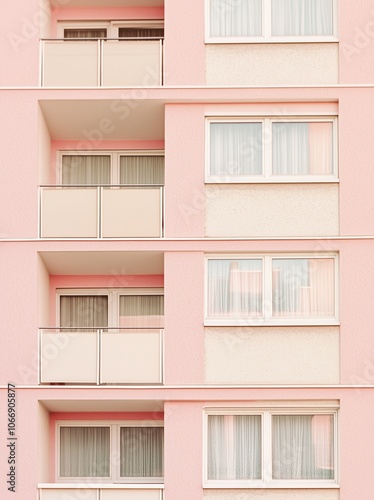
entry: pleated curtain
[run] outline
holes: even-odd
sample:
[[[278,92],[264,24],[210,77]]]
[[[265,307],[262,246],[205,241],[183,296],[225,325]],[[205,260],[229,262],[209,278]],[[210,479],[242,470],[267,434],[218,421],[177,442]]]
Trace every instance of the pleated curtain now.
[[[130,27],[121,27],[118,31],[119,38],[132,38],[136,39],[153,38],[164,38],[164,28],[152,28]]]
[[[62,160],[62,185],[101,185],[110,184],[111,180],[111,157],[108,155],[63,155]]]
[[[64,38],[72,39],[93,38],[97,39],[98,38],[106,38],[107,36],[107,31],[105,28],[101,29],[96,29],[92,28],[94,29],[64,29]]]
[[[279,36],[325,36],[333,34],[333,0],[272,0],[271,5],[271,9],[272,35]]]
[[[334,466],[333,415],[284,415],[278,416],[274,414],[272,422],[273,427],[272,432],[272,463],[273,479],[334,479]]]
[[[239,1],[227,0],[210,0],[210,35],[213,37],[237,37],[260,36],[262,29],[262,0],[243,0]]]
[[[163,450],[164,432],[163,427],[121,427],[120,432],[120,455],[121,459],[120,472],[120,477],[151,477],[158,478],[163,477],[163,464],[164,454]]]
[[[145,156],[135,155],[131,156],[125,155],[120,157],[120,184],[129,185],[164,185],[164,156]]]
[[[236,416],[230,415],[225,416],[217,415],[210,415],[208,418],[208,479],[224,480],[245,479],[261,479],[262,475],[261,470],[261,449],[262,445],[261,441],[261,416],[257,415],[240,415]]]
[[[162,328],[164,324],[164,295],[158,295],[150,296],[146,295],[124,295],[120,297],[120,327],[125,327],[132,328],[136,327],[147,328]]]
[[[262,123],[210,123],[210,174],[215,176],[258,175],[262,174]]]
[[[208,316],[217,318],[252,317],[262,316],[263,280],[262,261],[259,259],[237,260],[225,260],[208,260]]]
[[[316,123],[272,123],[272,171],[273,175],[331,175],[333,171],[332,136],[332,123]]]
[[[110,427],[85,427],[60,427],[60,477],[110,477]]]
[[[86,296],[60,296],[60,326],[66,328],[73,327],[78,328],[100,328],[108,326],[108,296]]]

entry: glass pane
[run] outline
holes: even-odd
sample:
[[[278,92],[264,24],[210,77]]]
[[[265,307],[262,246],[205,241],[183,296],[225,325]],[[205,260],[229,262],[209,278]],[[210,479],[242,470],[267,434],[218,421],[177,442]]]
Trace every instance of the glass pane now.
[[[273,434],[273,479],[334,479],[334,434],[333,430],[334,420],[333,415],[289,415],[285,416],[272,416]]]
[[[317,122],[313,123],[272,123],[272,140],[273,158],[272,167],[273,175],[331,175],[333,172],[333,126],[331,122]]]
[[[60,296],[60,326],[67,328],[72,327],[81,328],[85,327],[102,328],[108,326],[108,296],[98,296]]]
[[[84,38],[106,38],[107,36],[107,30],[105,29],[96,29],[92,28],[94,29],[64,29],[64,38],[70,38],[68,39],[75,38],[79,38],[77,39]]]
[[[262,123],[210,123],[210,174],[216,176],[229,176],[262,175]]]
[[[224,416],[212,416],[208,416],[208,479],[261,479],[261,459],[261,416],[257,415],[234,416],[230,415]]]
[[[136,28],[124,27],[119,29],[119,37],[126,38],[164,38],[164,28]]]
[[[210,0],[210,36],[215,37],[237,37],[260,36],[262,32],[262,0],[243,0],[239,1],[227,0]]]
[[[111,156],[87,155],[63,155],[62,160],[62,185],[95,185],[110,184]]]
[[[234,318],[259,317],[263,315],[262,307],[263,291],[263,281],[262,260],[249,259],[247,260],[208,260],[208,316],[216,318]]]
[[[60,477],[110,477],[110,427],[60,427]]]
[[[163,477],[163,453],[164,431],[163,427],[121,427],[120,432],[120,477]]]
[[[120,156],[120,183],[128,185],[164,185],[164,156]]]
[[[333,35],[333,0],[272,0],[272,35],[281,36],[300,36]]]
[[[164,295],[158,295],[153,296],[143,295],[132,295],[130,296],[120,296],[120,327],[130,327],[159,328],[163,328],[164,302]]]
[[[334,259],[273,259],[272,263],[273,299],[273,317],[332,317],[335,313],[335,291],[334,268]]]

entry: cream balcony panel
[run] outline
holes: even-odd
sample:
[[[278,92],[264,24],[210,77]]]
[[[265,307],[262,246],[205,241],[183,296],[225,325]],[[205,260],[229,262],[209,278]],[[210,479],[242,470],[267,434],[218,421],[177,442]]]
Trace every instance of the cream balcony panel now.
[[[46,41],[44,44],[44,53],[43,86],[64,87],[68,86],[75,87],[97,86],[99,70],[98,61],[98,41],[81,41],[77,42],[71,41],[56,41],[50,42]]]
[[[41,489],[40,492],[39,500],[80,500],[84,498],[84,500],[99,500],[99,490],[85,486],[80,487],[78,484],[75,488],[53,489]]]
[[[339,327],[219,327],[219,328],[205,328],[205,382],[209,384],[339,384]]]
[[[158,490],[124,490],[126,489],[118,490],[106,490],[101,490],[101,495],[100,500],[162,500],[162,491]]]
[[[102,338],[101,383],[161,383],[161,332],[157,330],[144,334],[144,330],[139,332],[117,333],[103,333]]]
[[[69,332],[59,333],[49,333],[43,332],[41,335],[41,383],[59,382],[72,383],[97,383],[97,333],[88,332],[86,333]]]
[[[142,86],[147,87],[161,85],[160,40],[140,41],[127,41],[106,41],[103,45],[103,86]]]
[[[339,490],[335,489],[310,489],[299,488],[295,489],[273,489],[269,490],[259,489],[211,490],[204,490],[203,498],[209,500],[292,500],[339,500],[340,496]]]
[[[161,188],[111,188],[103,190],[102,199],[102,235],[104,238],[109,237],[160,237],[162,232],[162,209]]]
[[[288,236],[334,236],[339,234],[339,191],[338,184],[295,184],[266,184],[216,185],[206,186],[206,237],[262,237],[273,236],[277,237]]]
[[[247,85],[263,85],[334,84],[338,83],[338,43],[265,43],[261,44],[211,44],[206,46],[206,85],[236,86]]]
[[[42,188],[41,233],[41,237],[45,238],[54,237],[64,238],[85,237],[98,237],[98,225],[97,188],[86,188],[82,189],[78,188]]]

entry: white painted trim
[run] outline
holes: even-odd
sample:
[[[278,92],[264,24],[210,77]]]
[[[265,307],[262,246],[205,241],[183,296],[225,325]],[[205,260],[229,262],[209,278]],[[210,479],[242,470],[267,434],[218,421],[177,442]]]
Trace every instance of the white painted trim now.
[[[145,485],[150,483],[153,485],[158,484],[156,478],[141,478],[137,477],[131,478],[125,478],[120,476],[120,461],[115,459],[114,466],[111,457],[119,455],[120,445],[120,427],[136,427],[140,428],[149,427],[164,427],[164,421],[160,420],[126,420],[122,421],[102,420],[59,420],[55,422],[55,444],[56,456],[55,460],[56,470],[56,479],[59,484],[64,484],[60,487],[66,487],[66,482],[73,484],[88,480],[94,480],[99,482],[113,484],[117,487],[117,481],[126,482],[129,486],[134,484],[142,484],[143,480]],[[78,477],[75,479],[71,477],[66,478],[60,476],[60,431],[61,427],[102,427],[109,428],[110,434],[110,449],[109,453],[110,461],[110,477]],[[160,484],[163,484],[163,478],[160,478]]]
[[[111,27],[110,22],[104,21],[57,21],[57,38],[62,39],[64,38],[64,30],[67,29],[83,29],[81,30],[88,29],[107,29],[107,37],[110,37],[110,29]]]
[[[277,43],[335,43],[339,42],[338,35],[338,9],[337,0],[332,0],[333,15],[332,24],[333,33],[330,35],[309,35],[305,36],[301,35],[289,36],[274,36],[271,32],[271,0],[262,0],[262,36],[232,37],[212,37],[210,34],[210,0],[205,0],[205,44],[232,44]]]
[[[339,326],[339,257],[337,252],[323,253],[298,253],[272,253],[260,254],[256,253],[216,254],[209,253],[205,254],[204,279],[204,326],[281,326],[286,325],[291,326]],[[272,275],[272,259],[334,259],[335,315],[331,317],[289,317],[291,318],[284,317],[278,318],[272,316],[272,306],[270,312],[266,308],[266,304],[272,304],[272,283],[271,279]],[[208,262],[211,260],[250,260],[262,260],[263,264],[262,268],[263,272],[263,316],[259,317],[229,318],[216,318],[208,316]]]
[[[120,170],[120,160],[121,156],[156,156],[165,157],[165,150],[155,150],[151,149],[147,150],[104,150],[100,149],[90,150],[67,150],[61,149],[56,151],[56,178],[57,184],[62,185],[62,160],[63,156],[110,156],[110,176],[111,184],[115,185],[119,185],[120,178],[119,174]]]
[[[262,116],[245,114],[216,114],[209,113],[205,118],[205,184],[239,184],[246,183],[250,184],[267,183],[338,183],[338,121],[337,116],[325,115],[312,115],[309,113],[305,115],[297,114],[299,115],[292,114],[280,116],[276,116],[264,113]],[[281,123],[322,123],[332,123],[332,153],[333,157],[332,162],[333,170],[332,174],[324,175],[272,175],[272,124]],[[210,125],[217,123],[223,124],[228,123],[257,123],[262,125],[262,175],[241,175],[235,176],[228,174],[218,176],[210,174]],[[265,138],[270,136],[270,140]]]
[[[293,489],[300,488],[322,489],[339,487],[338,432],[338,417],[339,403],[335,401],[320,401],[290,402],[277,401],[273,407],[270,401],[263,404],[259,401],[254,403],[249,402],[245,407],[215,407],[208,406],[204,408],[203,433],[203,484],[203,488],[232,489],[238,488],[259,489],[272,488],[276,489],[281,488]],[[272,480],[272,415],[333,415],[334,421],[333,427],[334,447],[334,479],[296,480]],[[261,415],[262,469],[262,480],[208,480],[208,418],[211,415]]]

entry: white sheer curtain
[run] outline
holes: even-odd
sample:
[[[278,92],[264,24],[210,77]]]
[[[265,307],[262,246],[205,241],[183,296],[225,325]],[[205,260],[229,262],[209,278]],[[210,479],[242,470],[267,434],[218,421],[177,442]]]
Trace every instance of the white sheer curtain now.
[[[260,36],[262,31],[262,0],[210,0],[210,35],[213,37],[235,37]]]
[[[334,479],[334,467],[333,415],[327,415],[273,415],[272,420],[273,429],[272,462],[273,479]]]
[[[208,479],[261,479],[261,416],[257,415],[236,415],[238,416],[228,415],[224,416],[218,415],[210,415],[208,418]]]
[[[279,36],[293,36],[302,35],[306,36],[323,35],[333,35],[333,0],[272,0],[271,6],[272,10],[272,35]]]
[[[88,327],[98,328],[108,326],[108,296],[60,296],[60,326],[67,328],[72,327],[79,328]]]
[[[208,316],[218,318],[227,317],[231,318],[238,317],[255,317],[262,316],[263,312],[262,304],[263,290],[263,279],[262,262],[260,259],[224,260],[212,260],[208,260]]]
[[[272,123],[272,175],[328,175],[333,173],[332,138],[332,123],[327,122],[305,123]]]
[[[164,295],[122,295],[120,298],[120,327],[132,327],[155,328],[163,328],[164,310]]]
[[[110,427],[60,427],[60,477],[110,477]]]
[[[273,259],[272,263],[273,295],[273,317],[330,317],[335,315],[335,306],[334,259],[320,259]]]
[[[94,29],[64,29],[64,38],[72,39],[93,38],[106,38],[107,36],[107,30],[104,28],[100,29],[96,29],[92,28]]]
[[[164,184],[164,156],[129,156],[125,155],[120,157],[120,184],[160,185]]]
[[[262,175],[262,123],[210,123],[210,174],[215,176],[236,175]]]
[[[163,451],[164,433],[163,427],[121,427],[120,432],[120,477],[163,477]]]
[[[105,184],[110,184],[111,180],[110,172],[111,164],[111,157],[102,155],[63,155],[62,160],[62,185],[85,185],[96,184],[100,185]]]

